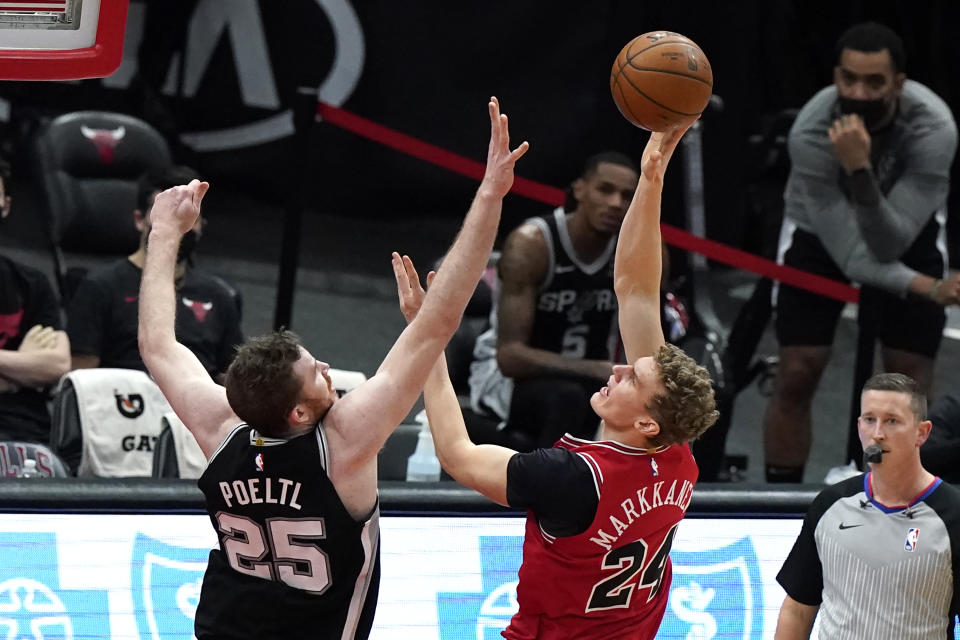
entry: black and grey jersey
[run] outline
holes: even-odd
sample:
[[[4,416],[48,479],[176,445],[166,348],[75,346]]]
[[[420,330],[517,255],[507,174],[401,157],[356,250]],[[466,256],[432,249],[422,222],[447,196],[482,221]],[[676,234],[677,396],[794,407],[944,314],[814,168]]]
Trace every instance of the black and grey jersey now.
[[[328,449],[322,425],[306,434],[286,440],[266,438],[242,423],[221,443],[198,482],[206,498],[207,509],[220,540],[219,548],[212,550],[202,586],[195,627],[197,638],[275,638],[360,639],[369,637],[379,584],[379,507],[361,522],[352,518],[328,478]]]
[[[617,305],[613,284],[613,259],[617,237],[612,238],[603,253],[589,265],[578,259],[569,234],[565,215],[562,209],[557,209],[551,215],[527,220],[540,229],[547,241],[549,260],[547,274],[537,293],[534,323],[530,333],[531,346],[574,358],[610,360],[611,356],[611,337]]]
[[[960,565],[960,490],[937,479],[908,505],[888,507],[873,499],[870,473],[847,480],[827,488],[819,494],[810,507],[800,533],[777,578],[789,596],[800,603],[819,607],[820,637],[842,639],[896,638],[901,639],[951,639],[960,603],[957,572]]]

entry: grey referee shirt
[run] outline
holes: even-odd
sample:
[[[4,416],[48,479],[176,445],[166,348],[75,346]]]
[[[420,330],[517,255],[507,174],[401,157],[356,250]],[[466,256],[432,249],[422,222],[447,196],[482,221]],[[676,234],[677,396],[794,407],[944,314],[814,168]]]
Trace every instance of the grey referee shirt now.
[[[778,581],[790,597],[803,604],[819,606],[819,637],[832,639],[951,639],[960,601],[956,572],[960,562],[960,490],[937,479],[907,506],[886,507],[873,499],[869,473],[846,480],[827,488],[816,497],[807,513],[801,532],[777,577]]]

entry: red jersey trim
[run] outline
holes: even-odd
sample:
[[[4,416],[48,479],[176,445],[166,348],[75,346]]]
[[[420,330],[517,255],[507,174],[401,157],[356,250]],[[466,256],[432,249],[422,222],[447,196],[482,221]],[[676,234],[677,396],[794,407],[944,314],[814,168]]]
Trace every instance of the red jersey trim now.
[[[556,536],[554,536],[545,531],[539,521],[537,523],[539,531],[545,542],[551,544],[556,541]]]
[[[669,449],[672,445],[664,445],[655,448],[649,449],[634,447],[610,440],[604,441],[596,441],[581,439],[566,433],[557,444],[569,447],[592,446],[600,446],[620,452],[629,455],[651,455],[660,453]]]
[[[583,452],[575,451],[574,453],[582,458],[587,464],[592,476],[598,500],[600,497],[600,488],[603,483],[603,479],[602,472],[599,465],[592,456]]]

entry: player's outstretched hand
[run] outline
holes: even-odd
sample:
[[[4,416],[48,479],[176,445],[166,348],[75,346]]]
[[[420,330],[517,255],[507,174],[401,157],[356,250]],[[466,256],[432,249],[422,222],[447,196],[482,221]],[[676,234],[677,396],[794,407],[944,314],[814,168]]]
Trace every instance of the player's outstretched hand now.
[[[397,284],[400,309],[408,323],[412,322],[421,307],[426,294],[420,283],[418,274],[410,258],[406,255],[401,256],[395,251],[392,255],[392,264]],[[430,285],[436,275],[435,271],[430,271],[427,276],[427,284]]]
[[[209,188],[209,183],[194,179],[187,185],[176,186],[166,190],[157,195],[150,213],[151,224],[154,228],[171,226],[180,236],[184,234],[194,226],[200,213],[202,199]]]
[[[493,196],[502,198],[507,194],[512,186],[514,178],[514,167],[517,160],[524,155],[529,148],[529,143],[525,141],[512,151],[510,149],[510,139],[507,115],[501,113],[499,102],[496,97],[491,97],[488,107],[490,117],[491,131],[486,168],[481,188],[488,188]]]
[[[672,128],[662,132],[652,132],[644,151],[641,162],[641,173],[644,178],[661,184],[667,166],[682,137],[693,124],[695,120],[689,124]]]

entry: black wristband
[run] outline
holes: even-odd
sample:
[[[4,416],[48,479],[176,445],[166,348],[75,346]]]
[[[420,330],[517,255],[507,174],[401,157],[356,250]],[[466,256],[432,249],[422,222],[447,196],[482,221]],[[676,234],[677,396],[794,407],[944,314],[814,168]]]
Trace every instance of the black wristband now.
[[[859,168],[848,174],[848,178],[850,187],[850,192],[854,202],[866,206],[875,206],[879,203],[880,197],[880,192],[873,175],[872,168],[869,166]]]

